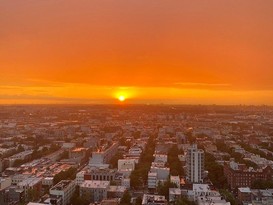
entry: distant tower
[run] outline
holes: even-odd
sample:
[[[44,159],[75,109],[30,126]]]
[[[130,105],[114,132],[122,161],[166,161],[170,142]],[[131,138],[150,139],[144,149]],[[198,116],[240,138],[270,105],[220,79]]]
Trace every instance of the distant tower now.
[[[193,144],[192,147],[188,148],[186,155],[186,178],[188,182],[193,183],[201,183],[203,182],[204,172],[204,151],[199,149],[198,149],[196,144]]]

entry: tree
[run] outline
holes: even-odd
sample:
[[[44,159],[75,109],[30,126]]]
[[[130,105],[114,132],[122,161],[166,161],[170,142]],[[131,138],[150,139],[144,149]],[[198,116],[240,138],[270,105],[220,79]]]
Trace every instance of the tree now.
[[[28,196],[27,201],[35,201],[39,198],[39,194],[37,190],[35,189],[29,189],[28,192]]]
[[[226,177],[224,175],[223,167],[217,163],[216,164],[215,158],[214,156],[208,153],[206,153],[205,156],[205,169],[208,170],[208,178],[210,179],[214,186],[215,186],[218,188],[227,188],[228,186]]]
[[[189,132],[185,133],[186,136],[188,141],[189,141],[190,144],[192,144],[196,142],[196,138],[193,136],[192,131],[187,131]]]
[[[188,200],[186,197],[182,197],[176,201],[175,204],[176,205],[198,205],[193,201]]]
[[[253,189],[272,189],[273,187],[273,181],[271,180],[255,180],[251,186]]]
[[[231,203],[231,205],[238,205],[239,204],[236,200],[232,193],[225,189],[221,189],[220,192],[223,197],[224,195],[224,197],[226,200],[227,201]]]
[[[151,136],[148,141],[146,146],[140,157],[139,162],[135,169],[131,174],[130,179],[131,179],[130,182],[132,188],[137,189],[141,187],[146,181],[148,177],[148,173],[150,169],[151,164],[154,159],[153,155],[155,150],[155,143],[154,136]]]
[[[135,139],[139,139],[141,134],[141,132],[139,131],[137,131],[133,133],[134,140]]]
[[[136,200],[135,205],[142,205],[142,198],[141,197],[137,197]]]
[[[131,196],[129,192],[127,191],[125,191],[125,192],[122,198],[121,197],[120,205],[130,205],[131,203]]]
[[[110,163],[111,168],[118,168],[118,160],[123,158],[123,154],[119,152],[115,154],[111,159],[109,165]]]
[[[182,165],[178,157],[179,153],[179,149],[178,149],[177,145],[175,145],[171,147],[168,152],[168,162],[170,169],[170,174],[174,176],[180,175],[180,176],[184,175],[184,171],[182,167]]]
[[[164,195],[168,200],[169,198],[169,188],[177,188],[177,185],[176,184],[171,182],[169,180],[163,183],[159,182],[158,187],[157,185],[157,190],[159,194],[160,195]]]
[[[18,154],[19,153],[25,151],[22,145],[20,144],[17,149]]]
[[[66,150],[61,154],[60,159],[61,160],[70,158],[69,157],[69,152]]]
[[[25,160],[20,159],[16,159],[13,164],[13,167],[18,167],[26,162],[25,161]]]
[[[75,168],[69,168],[69,169],[65,171],[61,171],[59,174],[55,175],[53,179],[53,183],[56,184],[61,181],[64,180],[74,180],[76,177],[77,169]]]
[[[87,199],[86,195],[82,196],[80,196],[79,189],[79,187],[77,186],[75,191],[71,199],[71,204],[74,205],[88,205],[90,204],[90,200]]]

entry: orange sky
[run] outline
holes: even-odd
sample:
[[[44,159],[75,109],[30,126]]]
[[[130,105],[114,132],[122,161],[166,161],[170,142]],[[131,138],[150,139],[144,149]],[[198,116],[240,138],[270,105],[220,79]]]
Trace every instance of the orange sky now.
[[[147,0],[11,0],[0,0],[0,103],[111,103],[119,95],[125,95],[130,103],[235,104],[273,104],[273,0],[253,0]]]

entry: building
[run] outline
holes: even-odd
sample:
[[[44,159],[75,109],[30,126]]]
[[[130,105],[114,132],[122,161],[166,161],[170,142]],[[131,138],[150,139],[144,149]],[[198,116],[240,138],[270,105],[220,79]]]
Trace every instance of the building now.
[[[165,197],[165,196],[156,195],[144,194],[143,197],[142,201],[142,205],[167,205],[167,201]]]
[[[127,188],[128,189],[130,189],[130,178],[122,178],[121,181],[121,186],[123,186]]]
[[[231,189],[235,189],[239,187],[251,187],[254,181],[259,180],[272,180],[273,176],[273,170],[270,166],[264,167],[266,168],[254,170],[253,168],[247,168],[245,164],[239,164],[231,160],[230,162],[225,164],[224,167],[224,174]]]
[[[33,153],[33,150],[28,150],[21,152],[12,156],[8,158],[9,162],[9,165],[10,167],[14,165],[15,161],[19,160],[23,160],[28,159],[30,158],[32,153]]]
[[[11,181],[12,185],[16,185],[21,182],[30,177],[29,176],[29,175],[18,174],[13,176],[12,177],[12,183]]]
[[[84,182],[84,178],[86,171],[81,171],[77,173],[76,176],[76,185],[79,185]]]
[[[181,189],[179,188],[169,188],[169,202],[175,202],[176,200],[181,198]]]
[[[106,200],[102,200],[100,204],[101,205],[119,205],[120,199],[104,199]]]
[[[142,151],[141,147],[135,146],[134,146],[130,148],[127,155],[129,157],[140,157],[140,156],[142,152]]]
[[[161,167],[151,166],[151,168],[150,172],[158,173],[157,174],[157,179],[163,181],[165,181],[169,179],[170,169],[170,168],[165,167]]]
[[[109,189],[110,185],[110,182],[108,181],[87,180],[86,180],[84,182],[80,184],[80,197],[87,199],[90,202],[100,202],[104,199],[107,199],[107,193]]]
[[[75,182],[72,180],[63,180],[50,189],[50,203],[56,205],[68,205],[70,202],[70,200],[74,193],[75,189]]]
[[[124,186],[109,186],[108,190],[107,191],[107,198],[111,199],[114,198],[122,198],[126,190],[126,187]]]
[[[242,193],[240,193],[240,196],[238,191],[238,198],[241,204],[261,205],[272,205],[273,203],[273,189],[253,189],[249,190],[246,186],[246,188],[241,188]]]
[[[199,196],[196,201],[198,205],[231,205],[231,203],[226,201],[227,200],[224,200],[222,196],[220,194],[217,196],[209,196],[203,197],[205,196]]]
[[[48,187],[54,186],[53,185],[53,183],[54,177],[44,177],[42,181],[42,186],[47,188]]]
[[[69,158],[72,162],[73,161],[77,163],[80,163],[85,156],[86,154],[86,150],[88,149],[84,148],[74,148],[73,150],[69,150]]]
[[[154,154],[154,159],[155,157],[154,162],[163,162],[164,164],[168,162],[167,161],[168,156],[164,154]]]
[[[157,185],[157,173],[153,172],[149,172],[148,175],[148,189],[156,189]]]
[[[252,200],[252,193],[250,188],[248,187],[240,187],[242,188],[238,188],[238,201],[239,199],[240,203],[244,204],[242,203],[250,203]]]
[[[110,147],[106,149],[102,148],[103,149],[98,149],[97,151],[92,153],[92,157],[90,158],[89,165],[91,167],[99,167],[106,168],[110,166],[107,164],[116,153],[117,153],[119,144],[117,143],[113,143]]]
[[[0,177],[0,190],[6,189],[6,188],[10,186],[12,181],[11,178],[4,178]]]
[[[180,188],[180,177],[178,176],[170,176],[170,182],[176,184],[177,188]]]
[[[118,170],[120,171],[125,170],[129,170],[133,171],[135,168],[135,160],[131,159],[119,159],[118,162]]]
[[[51,162],[57,162],[61,157],[64,151],[62,148],[61,150],[59,150],[55,152],[50,154],[43,158],[53,161]]]
[[[204,151],[199,149],[198,149],[196,144],[195,144],[191,146],[193,147],[188,148],[186,155],[186,178],[188,182],[193,183],[201,183],[203,182],[204,174]]]
[[[84,170],[78,173],[77,172],[76,179],[76,184],[79,185],[86,180],[90,180],[107,181],[115,181],[118,174],[116,170],[111,169],[107,168],[100,168],[92,167],[92,168]]]
[[[8,202],[8,189],[11,185],[11,178],[0,178],[0,204],[2,205],[6,205]]]
[[[192,191],[188,191],[187,193],[190,200],[194,200],[198,205],[230,205],[230,202],[227,202],[221,195],[218,191],[211,189],[209,185],[207,184],[193,184]]]
[[[30,178],[25,179],[21,182],[18,183],[17,186],[19,189],[23,190],[24,194],[24,198],[27,199],[33,200],[39,198],[41,196],[42,188],[42,178],[32,177],[28,177]]]
[[[121,159],[119,160],[118,161],[118,170],[119,172],[124,174],[125,176],[129,177],[131,173],[135,168],[135,160],[133,159]]]
[[[25,197],[24,190],[19,188],[16,186],[12,186],[9,188],[8,195],[8,200],[13,202],[22,203],[25,201]]]

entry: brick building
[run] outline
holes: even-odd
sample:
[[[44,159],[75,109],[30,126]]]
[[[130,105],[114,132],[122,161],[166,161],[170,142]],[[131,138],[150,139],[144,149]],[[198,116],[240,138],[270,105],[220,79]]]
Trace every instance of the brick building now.
[[[245,164],[239,164],[233,161],[230,162],[225,164],[224,167],[224,173],[227,179],[229,185],[231,189],[235,189],[239,187],[251,187],[254,181],[259,180],[272,180],[273,178],[273,171],[272,167],[268,166],[262,169],[258,169],[256,170],[252,168],[247,168]]]

